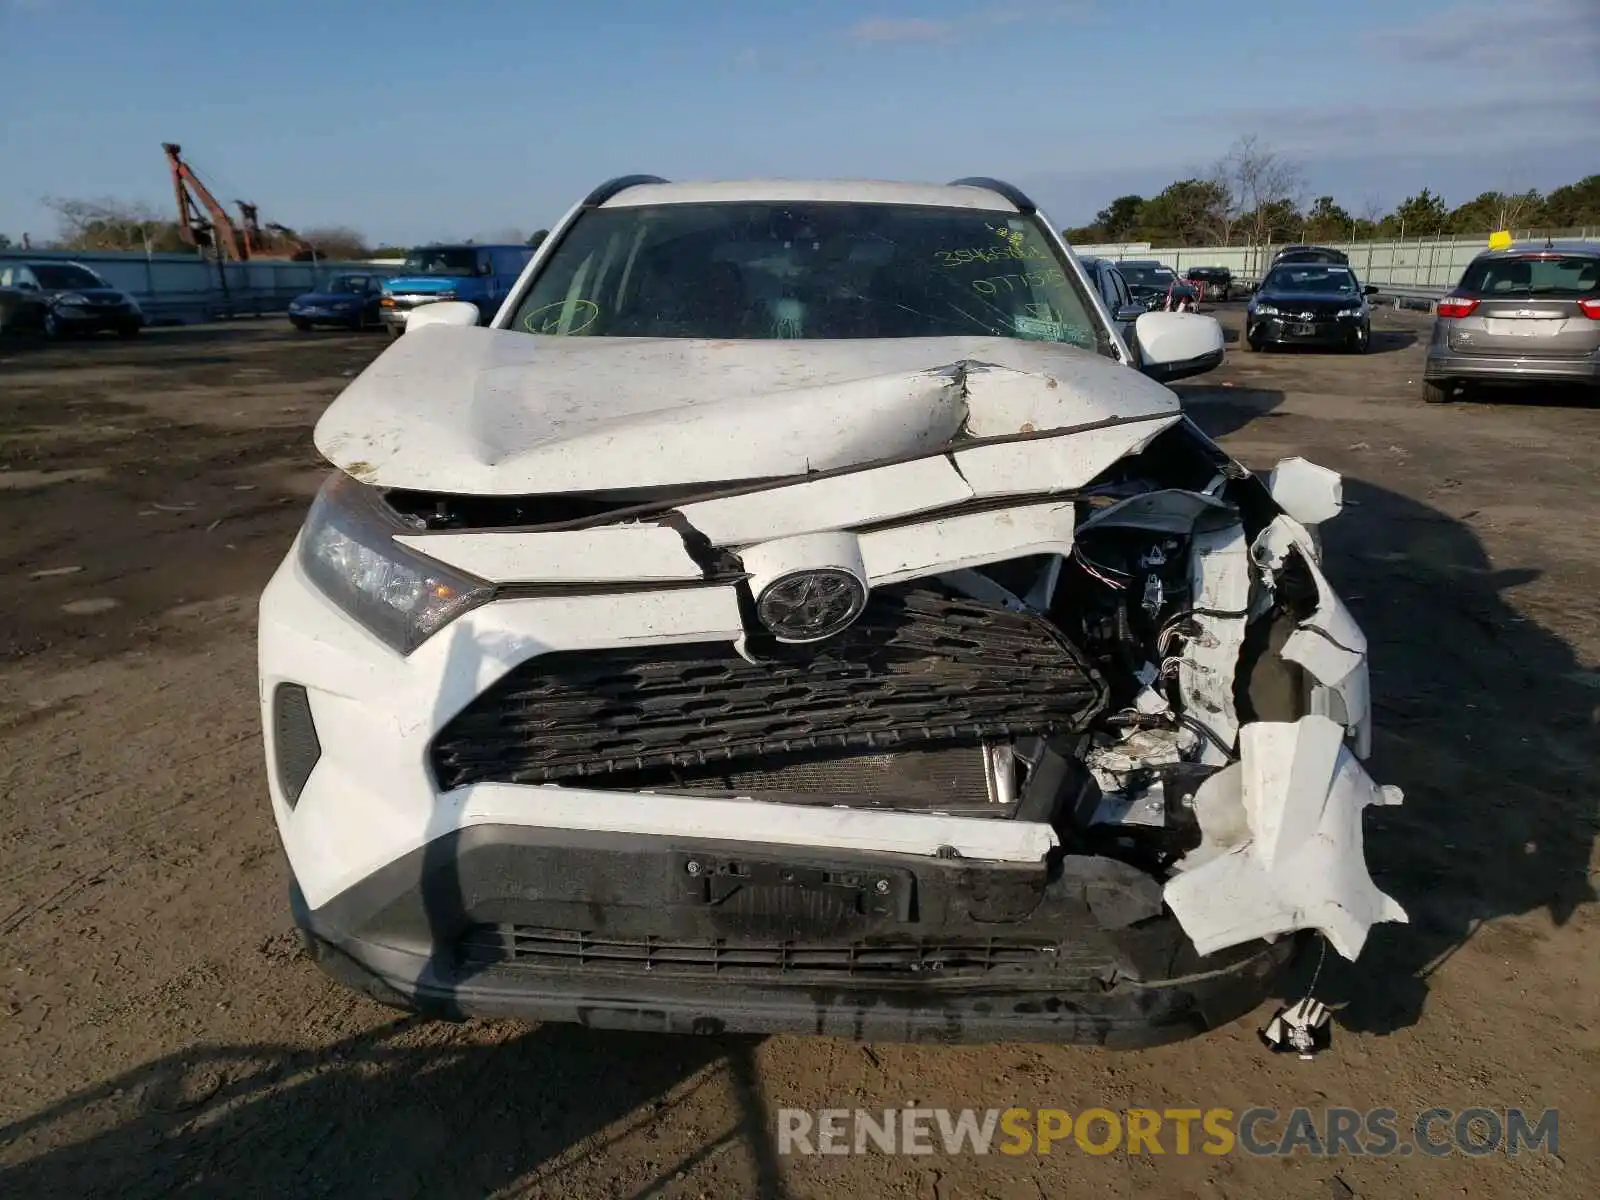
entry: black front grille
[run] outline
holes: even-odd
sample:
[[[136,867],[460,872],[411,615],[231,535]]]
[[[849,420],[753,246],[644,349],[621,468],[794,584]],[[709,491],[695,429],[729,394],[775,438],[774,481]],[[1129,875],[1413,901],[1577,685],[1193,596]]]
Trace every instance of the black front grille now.
[[[696,975],[946,978],[1013,972],[1038,972],[1072,965],[1072,957],[1049,939],[984,937],[964,938],[870,938],[835,943],[639,937],[605,937],[582,931],[511,925],[479,926],[468,931],[456,945],[462,965],[590,970],[603,972]]]
[[[432,764],[443,789],[479,782],[547,783],[586,780],[659,768],[696,768],[718,763],[771,770],[771,756],[830,750],[882,750],[1083,730],[1107,702],[1105,684],[1079,651],[1041,617],[916,589],[879,593],[851,629],[815,647],[771,645],[760,665],[749,663],[725,643],[551,653],[516,667],[449,722],[433,742]]]

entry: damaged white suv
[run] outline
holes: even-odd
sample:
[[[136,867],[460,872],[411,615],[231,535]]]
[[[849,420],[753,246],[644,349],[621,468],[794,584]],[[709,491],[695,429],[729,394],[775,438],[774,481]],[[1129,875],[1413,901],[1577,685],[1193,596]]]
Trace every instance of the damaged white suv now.
[[[1107,312],[1072,253],[1022,193],[990,179],[941,186],[780,182],[679,184],[632,176],[601,187],[562,219],[487,329],[469,306],[434,304],[327,409],[315,435],[334,472],[260,604],[260,690],[272,800],[305,941],[328,973],[387,1002],[447,1016],[493,1014],[674,1031],[797,1030],[865,1038],[1069,1040],[1128,1046],[1183,1037],[1251,1010],[1312,929],[1353,959],[1373,923],[1405,916],[1371,881],[1362,854],[1362,808],[1400,799],[1365,773],[1370,713],[1365,638],[1320,571],[1315,527],[1340,509],[1340,478],[1295,458],[1253,477],[1188,422],[1166,381],[1220,362],[1221,328],[1200,314]]]

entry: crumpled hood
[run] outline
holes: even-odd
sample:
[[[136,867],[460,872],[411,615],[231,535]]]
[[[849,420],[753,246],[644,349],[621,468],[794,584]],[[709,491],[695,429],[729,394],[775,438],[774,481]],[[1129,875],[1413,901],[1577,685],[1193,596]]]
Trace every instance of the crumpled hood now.
[[[785,477],[940,451],[956,439],[986,439],[1179,412],[1176,395],[1133,369],[1075,346],[995,337],[828,341],[725,341],[542,336],[476,327],[425,326],[398,340],[357,377],[317,422],[315,444],[332,463],[363,481],[379,486],[478,495],[611,491]]]

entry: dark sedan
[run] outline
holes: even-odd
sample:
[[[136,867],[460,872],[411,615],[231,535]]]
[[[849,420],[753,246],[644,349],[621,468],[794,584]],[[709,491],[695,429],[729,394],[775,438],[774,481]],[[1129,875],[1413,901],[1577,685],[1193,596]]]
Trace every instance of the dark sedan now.
[[[70,261],[41,259],[0,262],[0,288],[8,296],[4,318],[6,328],[39,330],[49,337],[113,331],[126,338],[137,335],[145,323],[145,316],[133,296],[114,288],[87,266]]]
[[[360,273],[341,273],[328,278],[321,289],[300,295],[291,302],[288,309],[289,320],[296,329],[307,330],[318,325],[331,325],[354,329],[377,327],[380,323],[381,278],[375,275]]]
[[[1361,286],[1351,268],[1337,265],[1289,263],[1273,267],[1251,300],[1247,312],[1244,343],[1251,351],[1284,344],[1323,346],[1363,354],[1370,345],[1370,309],[1365,298],[1379,290],[1371,285]]]

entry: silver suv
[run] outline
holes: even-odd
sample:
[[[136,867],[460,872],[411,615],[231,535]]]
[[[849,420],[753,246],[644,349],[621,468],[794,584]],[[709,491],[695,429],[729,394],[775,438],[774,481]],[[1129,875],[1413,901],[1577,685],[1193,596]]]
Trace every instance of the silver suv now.
[[[1480,254],[1467,268],[1457,288],[1438,304],[1424,371],[1424,398],[1432,404],[1453,400],[1459,387],[1476,382],[1562,381],[1592,384],[1600,382],[1600,242],[1546,242],[1535,246],[1517,245]]]

